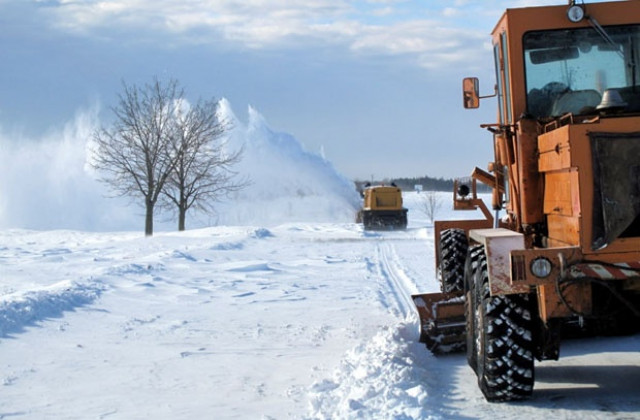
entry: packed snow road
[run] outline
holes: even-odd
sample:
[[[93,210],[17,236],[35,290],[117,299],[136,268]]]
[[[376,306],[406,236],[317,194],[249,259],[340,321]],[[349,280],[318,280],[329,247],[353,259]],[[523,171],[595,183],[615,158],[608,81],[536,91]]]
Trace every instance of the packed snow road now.
[[[365,232],[356,224],[293,224],[272,227],[222,227],[144,237],[133,233],[84,233],[69,231],[40,232],[13,230],[0,232],[0,262],[3,276],[0,288],[0,419],[144,419],[208,418],[319,419],[357,418],[404,419],[451,418],[635,418],[640,410],[640,336],[566,342],[560,362],[538,364],[536,390],[532,400],[515,404],[486,404],[462,354],[434,357],[418,342],[417,321],[409,297],[410,293],[438,291],[433,262],[432,228],[418,225],[398,232]]]

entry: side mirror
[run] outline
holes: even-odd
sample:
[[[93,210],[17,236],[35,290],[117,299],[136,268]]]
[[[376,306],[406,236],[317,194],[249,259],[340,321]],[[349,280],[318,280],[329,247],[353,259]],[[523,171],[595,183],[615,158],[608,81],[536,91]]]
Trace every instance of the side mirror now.
[[[465,109],[474,109],[479,108],[479,102],[480,98],[479,93],[479,81],[477,77],[469,77],[463,79],[463,105]]]

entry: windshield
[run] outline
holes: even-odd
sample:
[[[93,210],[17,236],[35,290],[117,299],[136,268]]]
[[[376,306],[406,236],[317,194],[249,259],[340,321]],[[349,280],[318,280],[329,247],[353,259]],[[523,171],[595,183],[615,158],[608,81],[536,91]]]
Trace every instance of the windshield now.
[[[614,103],[619,111],[634,112],[640,111],[640,74],[638,63],[640,56],[640,25],[628,26],[604,27],[604,33],[598,32],[594,27],[568,30],[540,31],[525,34],[523,39],[525,62],[527,97],[527,111],[530,116],[540,118],[559,116],[569,112],[576,114],[592,112],[601,104],[602,96],[607,89],[615,89],[621,96],[606,95],[606,98],[615,98],[614,102],[606,101],[607,104]]]

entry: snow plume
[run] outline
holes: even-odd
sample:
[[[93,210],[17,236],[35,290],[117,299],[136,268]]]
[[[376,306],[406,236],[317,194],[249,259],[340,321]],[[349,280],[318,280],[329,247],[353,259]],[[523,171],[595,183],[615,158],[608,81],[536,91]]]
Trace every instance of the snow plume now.
[[[63,127],[52,130],[39,139],[27,138],[21,135],[0,134],[0,142],[2,149],[0,156],[0,166],[3,172],[0,182],[0,228],[16,227],[38,229],[94,229],[103,226],[107,229],[117,228],[122,223],[108,223],[119,211],[111,212],[107,204],[116,203],[104,203],[102,195],[105,191],[95,179],[91,169],[86,163],[87,144],[98,124],[98,106],[78,112],[73,120]],[[133,227],[122,225],[126,228]]]
[[[237,168],[241,174],[249,177],[250,185],[233,196],[222,208],[218,222],[222,224],[272,224],[301,221],[318,222],[352,222],[359,203],[359,198],[352,182],[338,173],[331,164],[321,156],[306,151],[298,140],[290,134],[273,131],[268,125],[264,117],[250,106],[246,126],[237,119],[227,101],[222,99],[220,109],[221,118],[230,123],[232,127],[229,134],[229,144],[233,147],[244,147],[243,158]]]
[[[92,134],[99,125],[97,106],[78,113],[73,120],[60,129],[53,130],[39,139],[25,138],[0,132],[0,166],[3,172],[0,182],[0,229],[23,228],[43,230],[66,229],[97,231],[142,230],[144,225],[143,209],[125,198],[109,198],[107,186],[97,180],[98,176],[87,163]],[[248,124],[243,124],[235,116],[228,101],[221,100],[220,116],[229,122],[231,128],[227,134],[230,147],[244,147],[244,158],[235,169],[240,178],[249,179],[252,185],[219,203],[217,214],[211,218],[189,212],[186,227],[195,228],[218,224],[243,224],[281,223],[291,221],[352,221],[358,198],[352,183],[337,173],[329,162],[320,157],[307,152],[293,136],[272,131],[258,112],[250,108]],[[165,215],[156,214],[155,230],[175,230],[176,223]]]

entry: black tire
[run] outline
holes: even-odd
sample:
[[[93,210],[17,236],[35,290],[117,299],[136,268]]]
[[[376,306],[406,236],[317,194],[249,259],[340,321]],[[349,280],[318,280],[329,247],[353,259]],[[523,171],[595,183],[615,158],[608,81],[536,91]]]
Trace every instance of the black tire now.
[[[363,212],[362,214],[362,218],[363,226],[364,230],[371,230],[373,227],[373,223],[372,216],[370,212]]]
[[[439,271],[441,283],[441,291],[447,293],[464,291],[464,273],[467,256],[468,246],[468,240],[465,231],[462,229],[453,228],[442,230],[439,243]]]
[[[485,252],[483,245],[475,245],[470,247],[466,261],[464,276],[465,282],[465,314],[466,326],[465,330],[466,340],[466,355],[469,366],[476,372],[478,356],[476,341],[477,343],[476,324],[475,319],[478,308],[478,302],[475,284],[475,279],[478,275],[479,268],[478,261],[480,254]],[[486,259],[484,259],[485,265],[484,269],[486,269]]]
[[[508,401],[526,399],[532,395],[534,382],[534,366],[532,332],[533,323],[529,295],[493,295],[491,297],[486,266],[486,257],[484,253],[479,257],[476,286],[478,293],[475,297],[480,297],[476,328],[478,339],[476,343],[478,356],[476,373],[478,377],[478,384],[486,399],[490,402]]]
[[[400,223],[400,228],[405,229],[407,228],[408,222],[407,212],[403,212],[400,217],[401,222]]]

